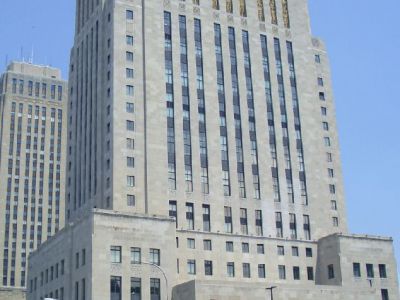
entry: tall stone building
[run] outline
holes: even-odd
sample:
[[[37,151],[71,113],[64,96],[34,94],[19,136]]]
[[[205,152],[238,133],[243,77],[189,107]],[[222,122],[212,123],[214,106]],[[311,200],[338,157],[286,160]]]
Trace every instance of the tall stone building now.
[[[47,239],[59,231],[64,225],[64,178],[66,130],[67,84],[62,80],[60,71],[53,68],[18,62],[12,62],[0,79],[0,176],[1,180],[0,189],[0,271],[2,276],[0,284],[0,298],[5,297],[3,291],[7,290],[9,294],[17,293],[26,286],[27,268],[27,256]]]
[[[278,299],[399,299],[396,266],[391,239],[348,234],[335,114],[327,55],[322,42],[311,35],[306,0],[196,0],[192,1],[170,0],[77,0],[75,40],[70,62],[66,190],[66,217],[68,225],[30,257],[28,299],[52,298],[81,300],[88,299],[174,299],[179,300],[266,299],[270,289]]]

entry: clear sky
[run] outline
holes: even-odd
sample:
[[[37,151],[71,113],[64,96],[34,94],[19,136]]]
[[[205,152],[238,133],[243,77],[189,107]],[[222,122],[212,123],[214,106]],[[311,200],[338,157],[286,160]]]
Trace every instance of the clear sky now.
[[[400,72],[400,27],[399,22],[400,0],[309,0],[313,34],[325,40],[330,56],[340,136],[348,215],[350,230],[355,233],[366,233],[394,237],[398,260],[400,263],[400,179],[398,171],[400,170]],[[0,71],[4,71],[5,60],[20,59],[22,53],[26,59],[30,58],[33,49],[35,63],[51,65],[62,69],[64,78],[67,78],[67,69],[74,28],[74,0],[1,0],[0,19]]]

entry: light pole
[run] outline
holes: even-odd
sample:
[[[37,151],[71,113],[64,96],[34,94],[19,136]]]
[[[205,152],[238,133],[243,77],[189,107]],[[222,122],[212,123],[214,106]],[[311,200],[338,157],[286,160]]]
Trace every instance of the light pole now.
[[[167,296],[167,300],[169,300],[169,288],[168,281],[165,271],[158,265],[153,263],[147,262],[143,262],[142,260],[141,264],[147,265],[155,267],[160,270],[164,277],[166,284]]]
[[[274,299],[273,296],[273,289],[277,288],[277,286],[273,286],[266,288],[267,292],[269,289],[271,297],[270,299],[273,300]]]

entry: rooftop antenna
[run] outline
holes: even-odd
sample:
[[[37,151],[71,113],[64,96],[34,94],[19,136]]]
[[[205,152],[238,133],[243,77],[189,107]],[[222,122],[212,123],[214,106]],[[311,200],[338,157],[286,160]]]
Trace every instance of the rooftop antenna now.
[[[34,47],[32,44],[31,54],[31,58],[30,56],[29,63],[32,64],[33,64],[34,56]]]
[[[23,46],[21,46],[20,51],[20,59],[23,63],[24,62],[23,51]]]

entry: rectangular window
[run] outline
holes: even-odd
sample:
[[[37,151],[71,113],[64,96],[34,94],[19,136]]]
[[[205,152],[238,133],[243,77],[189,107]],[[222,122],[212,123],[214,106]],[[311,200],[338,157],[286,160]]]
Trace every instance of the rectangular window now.
[[[126,20],[133,20],[134,18],[134,14],[132,10],[126,10]]]
[[[284,246],[277,246],[277,255],[282,256],[284,256],[285,255]]]
[[[126,35],[126,41],[127,45],[132,46],[133,46],[134,42],[134,40],[133,36],[129,35]]]
[[[231,207],[226,207],[225,205],[224,209],[225,221],[225,232],[227,233],[231,233],[233,232],[232,223],[232,211]]]
[[[133,277],[135,278],[131,278],[131,285],[130,296],[131,294],[130,300],[141,300],[141,278],[137,278]]]
[[[290,225],[289,223],[290,229],[290,237],[293,239],[297,239],[297,227],[296,216],[297,215],[289,213],[290,219]]]
[[[229,252],[233,252],[234,250],[233,242],[231,241],[227,241],[226,244],[226,251]]]
[[[260,254],[264,254],[265,252],[264,248],[264,244],[257,244],[257,253]]]
[[[337,217],[333,217],[332,219],[333,225],[334,227],[338,227],[339,226],[339,222]]]
[[[319,54],[316,54],[315,57],[315,62],[317,63],[321,63],[321,58]]]
[[[195,239],[189,238],[187,240],[187,247],[190,249],[195,249]]]
[[[293,279],[296,280],[300,280],[300,268],[298,266],[294,266],[293,269]]]
[[[131,85],[126,85],[126,95],[129,96],[134,96],[134,87]]]
[[[135,177],[133,176],[127,176],[127,186],[130,187],[134,187],[135,185]]]
[[[264,278],[266,277],[265,268],[265,264],[258,264],[258,277],[260,278]]]
[[[242,243],[242,253],[249,253],[249,243]]]
[[[292,256],[297,257],[299,256],[299,251],[298,247],[292,247]]]
[[[129,113],[134,113],[134,103],[128,102],[126,104],[126,112]]]
[[[111,296],[110,300],[121,300],[122,294],[122,290],[121,281],[122,283],[121,277],[115,276],[111,276],[110,283],[110,292]]]
[[[150,260],[149,258],[150,263],[160,266],[160,250],[158,249],[150,249]]]
[[[307,279],[310,280],[314,280],[314,272],[313,267],[307,267]]]
[[[127,120],[126,123],[126,129],[129,131],[134,131],[134,121]]]
[[[227,273],[228,277],[232,277],[231,278],[235,277],[235,271],[234,262],[228,262],[227,265]]]
[[[247,235],[248,233],[248,228],[247,213],[247,209],[243,208],[241,208],[240,211],[240,219],[241,233]]]
[[[134,56],[133,52],[127,51],[126,54],[126,61],[131,62],[133,62],[134,58]]]
[[[134,78],[134,70],[130,68],[126,68],[126,78]]]
[[[177,211],[177,202],[173,200],[170,200],[169,203],[169,217],[170,217],[174,218],[176,223],[176,227],[178,226]]]
[[[134,139],[128,138],[127,139],[127,148],[130,149],[134,149]]]
[[[276,237],[280,237],[279,238],[283,237],[283,231],[282,220],[282,216],[281,212],[277,212],[275,213],[276,225]]]
[[[331,209],[336,211],[337,209],[337,202],[335,200],[331,200]]]
[[[135,206],[135,195],[127,195],[127,205],[130,206]]]
[[[132,249],[131,247],[131,264],[141,264],[141,249],[137,247],[133,247]]]
[[[193,275],[197,274],[196,273],[196,261],[192,259],[188,259],[190,260],[187,260],[187,270],[188,274]]]
[[[151,278],[150,281],[150,293],[151,297],[150,300],[161,300],[160,280],[161,279],[155,278]]]
[[[202,205],[203,213],[203,230],[207,232],[209,232],[211,231],[210,216],[210,206],[205,204]]]
[[[192,230],[194,230],[194,207],[193,203],[186,203],[186,213],[187,229]]]
[[[308,248],[308,247],[304,250],[306,250],[306,257],[312,257],[313,256],[312,249],[313,248]]]
[[[323,92],[319,92],[319,98],[321,101],[325,101],[325,93]]]
[[[255,216],[256,234],[259,236],[263,236],[263,224],[262,211],[260,210],[256,210],[255,212]]]
[[[387,289],[382,289],[381,292],[382,300],[389,300],[389,294]]]
[[[279,279],[281,280],[285,280],[286,278],[286,269],[284,265],[279,265],[278,268]]]
[[[369,278],[374,278],[374,271],[373,264],[366,264],[367,276]]]
[[[380,278],[387,278],[387,276],[386,265],[384,264],[379,264],[379,270]]]
[[[250,264],[248,263],[243,263],[243,277],[245,278],[249,278],[251,277],[250,268]]]
[[[310,219],[309,215],[303,215],[303,222],[304,238],[307,240],[311,240],[311,234],[310,223]]]
[[[205,271],[205,275],[208,276],[212,276],[213,274],[213,266],[212,261],[210,261],[206,260],[204,263]]]
[[[55,85],[51,85],[51,99],[53,99],[54,101],[56,94],[56,86]]]
[[[320,77],[319,76],[317,81],[319,86],[322,86],[320,87],[324,86],[323,78]]]
[[[328,279],[332,279],[335,278],[334,268],[333,264],[329,265],[328,266]]]
[[[359,278],[361,277],[361,272],[360,263],[353,263],[353,273],[354,277]]]
[[[122,261],[121,250],[121,246],[111,246],[110,250],[111,256],[111,262],[114,263],[121,263]]]
[[[205,252],[206,251],[212,251],[212,244],[211,240],[203,240],[203,244]]]
[[[127,167],[130,168],[134,168],[134,157],[127,157]]]

